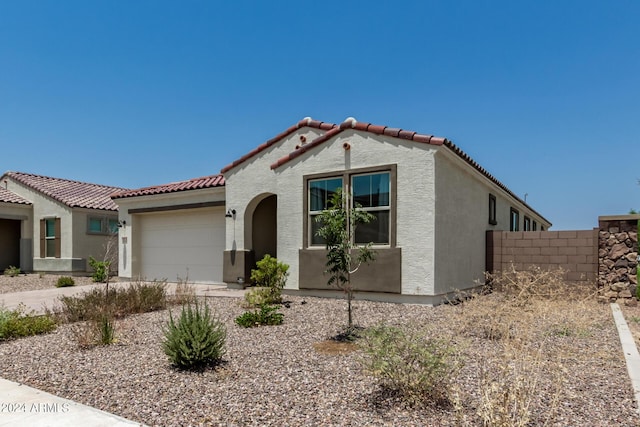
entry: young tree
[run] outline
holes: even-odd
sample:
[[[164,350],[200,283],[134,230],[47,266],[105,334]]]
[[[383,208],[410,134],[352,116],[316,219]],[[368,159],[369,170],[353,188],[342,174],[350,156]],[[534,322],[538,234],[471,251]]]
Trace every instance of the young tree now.
[[[346,294],[348,305],[348,320],[347,333],[351,333],[353,327],[352,310],[352,302],[354,290],[351,281],[351,275],[355,273],[364,262],[374,261],[376,253],[371,249],[372,243],[368,243],[364,245],[359,245],[354,242],[355,231],[359,224],[368,223],[376,218],[372,215],[362,210],[359,205],[352,207],[349,195],[338,189],[330,200],[328,208],[318,215],[315,220],[322,225],[315,234],[325,240],[327,252],[327,268],[325,272],[330,274],[328,285],[335,286]]]

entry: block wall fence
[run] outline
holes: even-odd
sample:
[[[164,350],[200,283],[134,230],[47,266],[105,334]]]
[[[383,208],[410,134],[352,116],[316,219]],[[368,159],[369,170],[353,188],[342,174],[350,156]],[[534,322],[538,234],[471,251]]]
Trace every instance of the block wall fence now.
[[[611,297],[631,298],[630,292],[634,295],[637,282],[638,254],[638,225],[640,215],[615,216],[599,217],[599,227],[592,230],[509,232],[505,231],[487,231],[486,246],[486,268],[488,272],[509,271],[512,265],[519,270],[526,269],[532,266],[538,266],[544,269],[554,269],[561,268],[566,271],[565,280],[573,282],[589,282]]]

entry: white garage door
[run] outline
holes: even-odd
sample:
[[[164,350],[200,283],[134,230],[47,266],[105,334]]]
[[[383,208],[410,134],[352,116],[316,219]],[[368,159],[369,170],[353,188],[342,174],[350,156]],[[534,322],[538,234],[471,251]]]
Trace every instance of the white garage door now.
[[[222,268],[225,234],[225,219],[223,207],[215,207],[145,214],[139,216],[140,232],[140,275],[148,279],[166,279],[171,282],[188,277],[189,282],[211,283],[216,282],[222,282]]]

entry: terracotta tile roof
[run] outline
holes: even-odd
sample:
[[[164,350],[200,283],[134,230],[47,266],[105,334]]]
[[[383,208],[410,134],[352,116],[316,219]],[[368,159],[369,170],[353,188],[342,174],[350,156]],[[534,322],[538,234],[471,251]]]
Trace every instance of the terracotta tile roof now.
[[[73,208],[77,207],[82,208],[116,211],[118,210],[117,205],[111,200],[110,195],[115,192],[126,190],[121,188],[88,183],[19,172],[7,172],[4,176],[12,179],[69,207]]]
[[[237,166],[263,151],[277,142],[281,140],[302,127],[309,127],[324,130],[330,130],[338,127],[336,124],[314,120],[308,117],[301,120],[278,135],[270,139],[253,150],[230,164],[224,167],[221,171],[222,174]]]
[[[177,182],[167,184],[120,192],[110,195],[114,199],[118,199],[132,197],[170,193],[176,192],[209,188],[217,187],[221,187],[225,185],[225,181],[223,175],[213,175]]]
[[[524,201],[510,190],[502,183],[492,175],[452,142],[444,138],[401,129],[361,122],[357,122],[355,119],[349,118],[338,126],[335,126],[322,135],[310,142],[301,146],[287,155],[282,157],[271,165],[271,169],[276,169],[313,148],[329,140],[340,133],[348,129],[354,129],[360,131],[403,139],[410,140],[417,143],[424,143],[432,145],[443,146],[450,150],[496,185],[542,218],[547,220]]]
[[[27,200],[7,189],[0,187],[0,202],[18,204],[29,205],[33,204]]]
[[[425,143],[433,145],[443,145],[447,140],[444,138],[421,134],[411,131],[366,123],[358,122],[353,119],[348,119],[330,130],[323,135],[302,146],[285,156],[284,156],[271,165],[271,169],[275,169],[315,147],[329,140],[338,134],[348,129],[352,129],[409,140],[421,143]]]

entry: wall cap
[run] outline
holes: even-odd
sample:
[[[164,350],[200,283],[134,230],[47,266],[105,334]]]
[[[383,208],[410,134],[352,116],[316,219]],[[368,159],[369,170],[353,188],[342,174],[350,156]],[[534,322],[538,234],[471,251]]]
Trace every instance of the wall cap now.
[[[640,214],[628,214],[624,215],[620,215],[604,216],[599,216],[598,219],[600,221],[605,221],[626,220],[640,220]]]

